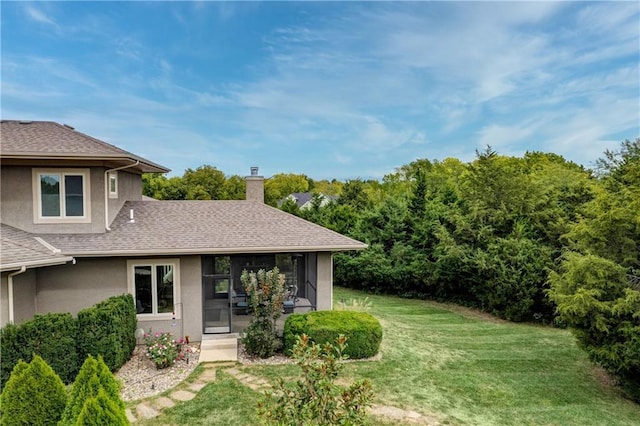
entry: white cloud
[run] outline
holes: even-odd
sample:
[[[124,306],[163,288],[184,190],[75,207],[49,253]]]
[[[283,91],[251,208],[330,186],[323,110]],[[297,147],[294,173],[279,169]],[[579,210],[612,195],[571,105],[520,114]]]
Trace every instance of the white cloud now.
[[[41,10],[42,9],[37,8],[32,4],[27,4],[24,6],[24,10],[27,16],[32,20],[39,23],[48,25],[52,26],[57,29],[59,29],[59,25],[50,17]]]

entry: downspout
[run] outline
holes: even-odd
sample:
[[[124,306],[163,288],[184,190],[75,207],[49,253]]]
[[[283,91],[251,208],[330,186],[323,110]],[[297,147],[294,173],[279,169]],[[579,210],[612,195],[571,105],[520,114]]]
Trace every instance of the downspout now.
[[[14,316],[13,293],[13,277],[22,274],[27,270],[26,266],[22,266],[20,270],[12,273],[8,274],[7,278],[8,288],[8,305],[9,323],[14,323]]]
[[[104,173],[104,178],[105,186],[104,197],[105,219],[105,231],[111,231],[109,224],[109,207],[108,203],[109,187],[108,174],[112,172],[121,170],[137,166],[141,162],[138,160],[133,164],[127,165],[116,168],[106,170]]]

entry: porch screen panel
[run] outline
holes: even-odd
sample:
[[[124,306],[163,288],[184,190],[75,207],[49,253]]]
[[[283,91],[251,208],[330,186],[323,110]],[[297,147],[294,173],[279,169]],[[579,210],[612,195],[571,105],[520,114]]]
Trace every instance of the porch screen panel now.
[[[65,208],[66,216],[84,216],[83,199],[84,195],[83,188],[83,175],[64,175],[65,189]]]
[[[40,175],[41,199],[41,215],[44,217],[58,217],[61,215],[60,208],[60,176],[53,174],[47,174],[43,175]]]
[[[169,313],[174,312],[174,273],[172,265],[156,265],[156,275],[158,282],[158,313]]]
[[[134,271],[135,294],[136,302],[136,309],[138,314],[147,313],[153,313],[153,309],[152,274],[152,266],[135,266]]]

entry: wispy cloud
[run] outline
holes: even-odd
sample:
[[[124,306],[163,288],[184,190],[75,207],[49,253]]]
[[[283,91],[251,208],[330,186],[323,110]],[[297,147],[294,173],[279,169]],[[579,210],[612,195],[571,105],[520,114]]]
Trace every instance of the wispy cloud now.
[[[171,166],[176,172],[208,162],[232,173],[243,173],[254,154],[268,163],[263,172],[300,172],[316,177],[379,177],[417,158],[472,158],[476,148],[489,144],[502,153],[518,155],[530,148],[557,152],[572,160],[586,163],[600,155],[621,134],[639,132],[638,4],[531,2],[336,3],[331,5],[296,3],[277,4],[296,17],[270,24],[255,18],[269,3],[125,3],[132,16],[147,12],[152,30],[134,26],[117,13],[96,7],[80,17],[51,12],[38,2],[24,6],[30,22],[56,29],[57,44],[81,49],[78,56],[4,51],[2,59],[3,114],[45,110],[51,119],[59,119],[129,149]],[[234,36],[217,44],[212,42],[232,28]],[[241,27],[246,17],[254,18],[255,28]]]
[[[54,20],[54,19],[49,16],[43,11],[32,4],[24,4],[24,11],[28,18],[36,22],[41,24],[45,24],[53,27],[59,30],[59,26]]]

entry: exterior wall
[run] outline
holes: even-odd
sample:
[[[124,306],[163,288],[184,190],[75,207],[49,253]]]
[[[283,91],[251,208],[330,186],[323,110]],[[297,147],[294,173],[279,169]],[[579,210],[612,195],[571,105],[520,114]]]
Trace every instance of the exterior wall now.
[[[109,224],[111,224],[126,201],[140,201],[142,198],[142,182],[141,175],[133,172],[128,172],[126,169],[117,171],[118,181],[118,198],[108,198],[109,212]],[[104,198],[104,189],[102,193]]]
[[[75,266],[70,264],[52,267],[41,268],[37,270],[37,284],[36,289],[37,313],[60,312],[71,312],[74,316],[81,310],[113,296],[127,293],[127,258],[77,258]],[[189,335],[191,341],[201,341],[202,329],[202,308],[201,265],[200,256],[181,256],[180,261],[180,299],[183,306],[176,306],[176,321],[168,320],[149,320],[139,319],[138,326],[146,331],[169,331],[177,338]]]
[[[3,223],[26,231],[31,232],[33,228],[33,208],[32,187],[32,173],[30,167],[8,166],[3,165],[0,169],[0,195],[1,197],[0,210]]]
[[[32,176],[32,166],[3,166],[0,170],[1,217],[3,223],[28,232],[39,233],[96,233],[105,232],[104,225],[104,168],[98,167],[90,167],[90,205],[91,223],[68,223],[34,224],[34,202]],[[54,168],[56,164],[49,166],[37,166],[37,168]],[[89,168],[75,166],[72,168]]]
[[[317,255],[317,284],[316,282],[317,290],[317,310],[332,310],[333,290],[333,261],[332,254],[328,252],[319,252]]]
[[[23,273],[13,277],[14,320],[15,325],[21,323],[32,318],[36,312],[35,298],[36,292],[36,271],[33,269],[28,269]],[[0,326],[6,325],[9,321],[8,279],[9,272],[2,274],[0,281]]]
[[[127,293],[127,283],[126,258],[76,258],[76,265],[70,264],[37,269],[37,286],[36,297],[38,313],[59,312],[69,312],[75,315],[81,310],[112,296]]]
[[[8,273],[3,272],[0,276],[0,326],[3,326],[7,324],[9,319],[8,304],[8,286],[7,281]]]

